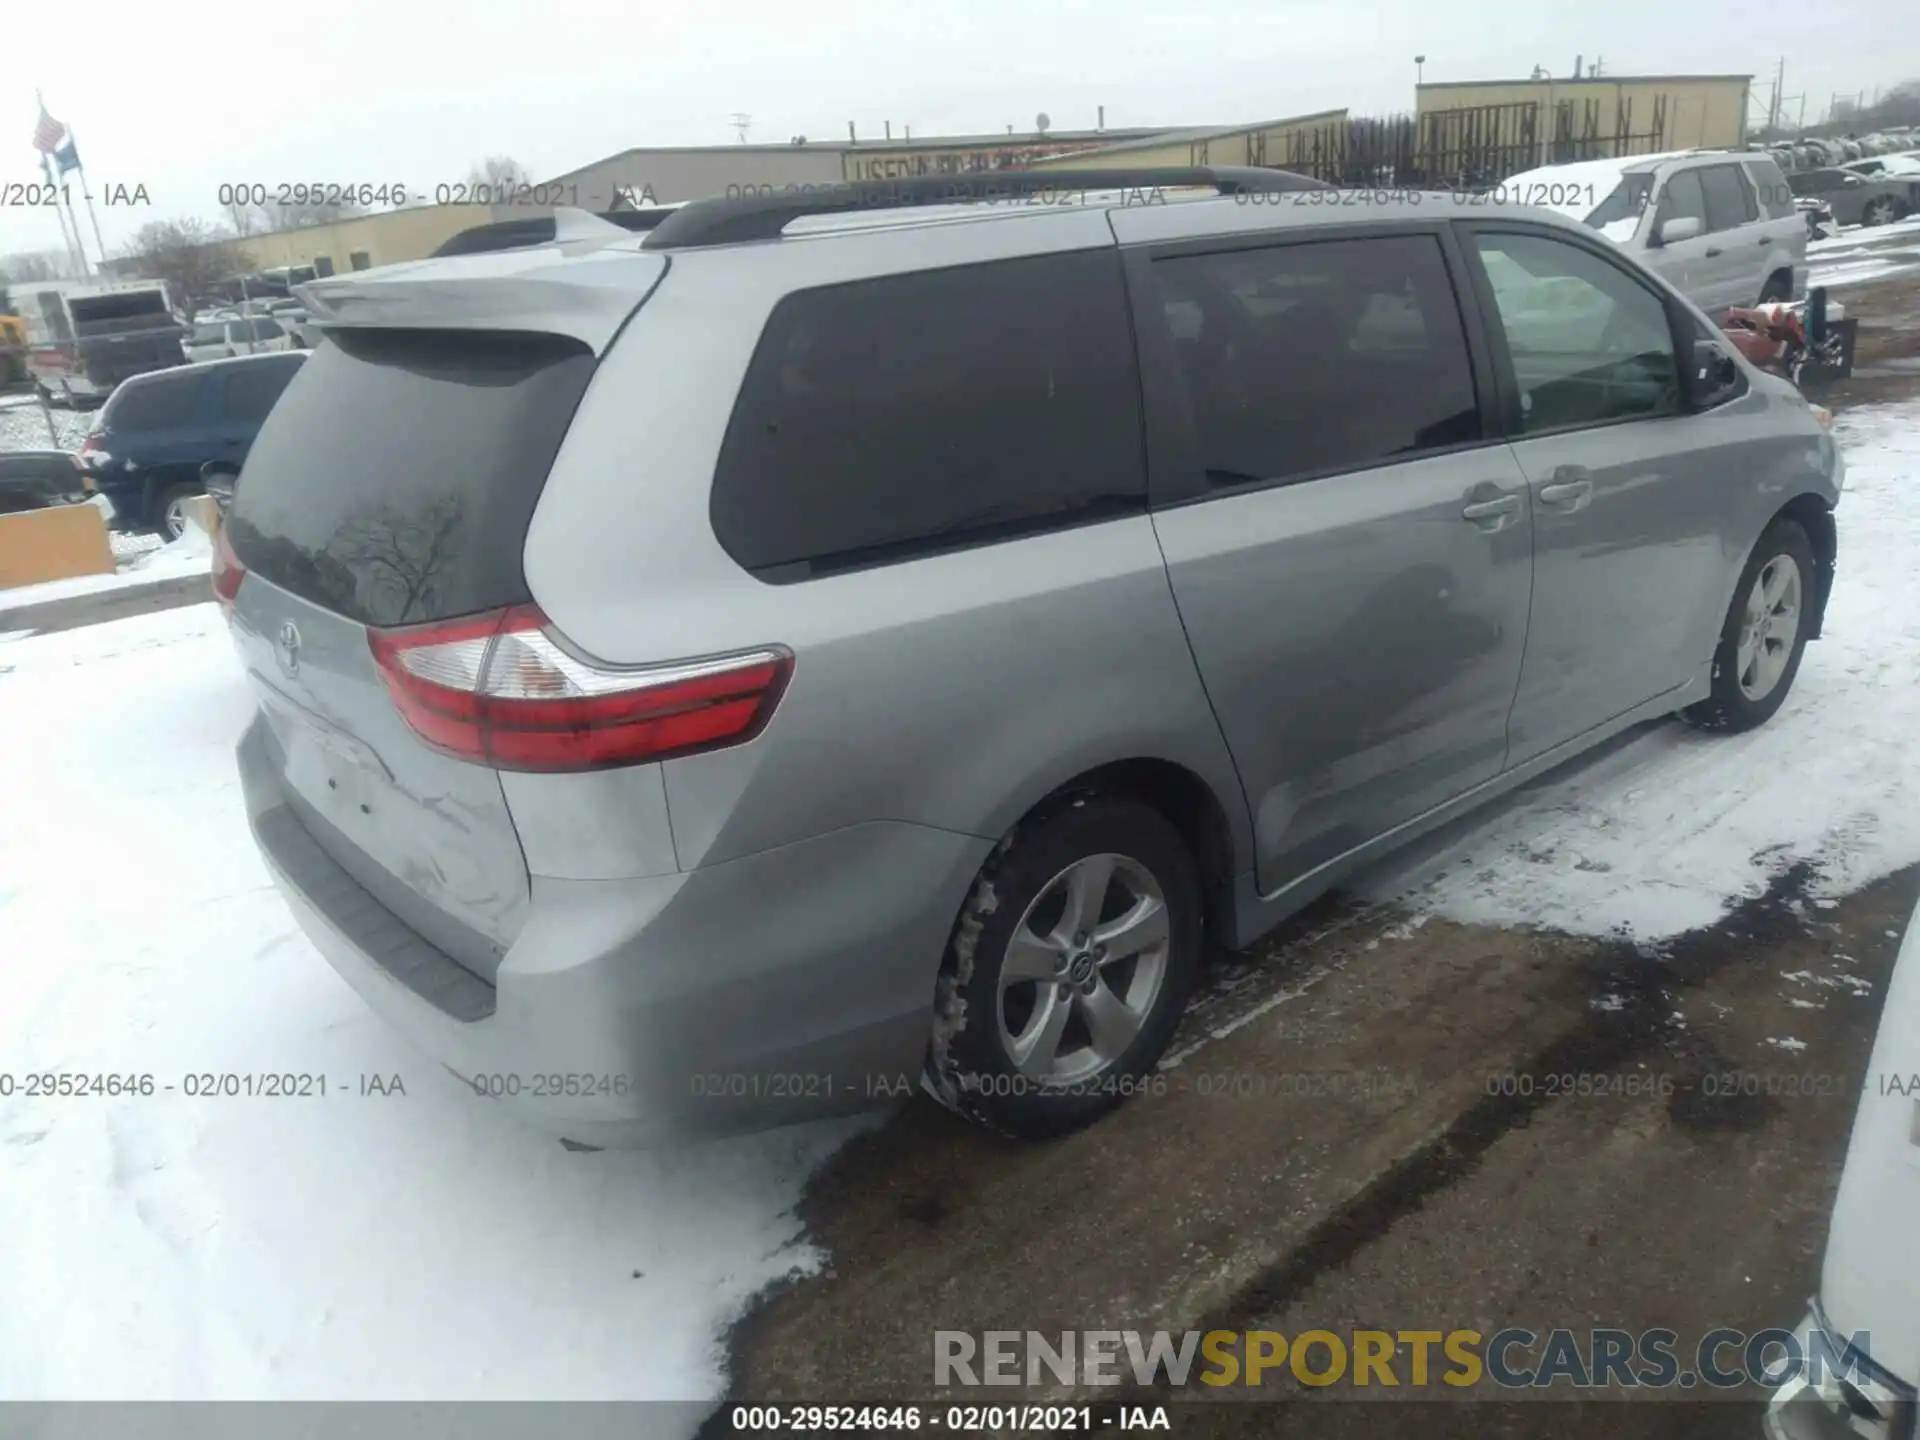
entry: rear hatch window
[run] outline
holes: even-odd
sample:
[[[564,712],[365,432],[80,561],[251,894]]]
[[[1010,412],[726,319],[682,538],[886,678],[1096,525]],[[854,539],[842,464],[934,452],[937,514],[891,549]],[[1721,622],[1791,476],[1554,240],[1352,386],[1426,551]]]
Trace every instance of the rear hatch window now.
[[[521,562],[525,536],[542,487],[596,362],[588,346],[569,338],[533,332],[339,330],[308,362],[273,409],[251,449],[229,526],[235,555],[252,574],[365,626],[390,626],[446,619],[530,600]]]

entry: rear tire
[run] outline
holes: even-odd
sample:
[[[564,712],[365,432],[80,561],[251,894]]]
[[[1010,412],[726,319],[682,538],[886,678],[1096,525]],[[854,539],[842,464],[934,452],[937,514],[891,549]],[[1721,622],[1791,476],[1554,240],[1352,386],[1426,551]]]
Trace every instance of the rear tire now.
[[[1876,226],[1888,223],[1897,217],[1897,204],[1890,198],[1882,197],[1870,202],[1865,208],[1862,215],[1862,224],[1866,226]]]
[[[1790,298],[1791,286],[1789,277],[1782,273],[1776,272],[1767,279],[1759,296],[1757,304],[1763,306],[1774,303],[1784,303]]]
[[[937,984],[935,1023],[926,1086],[946,1106],[980,1123],[1026,1139],[1054,1136],[1084,1127],[1130,1095],[1147,1089],[1186,1004],[1202,953],[1202,892],[1193,860],[1177,829],[1155,809],[1129,797],[1086,795],[1067,798],[1022,822],[988,859],[956,923]]]
[[[1733,595],[1713,661],[1710,697],[1682,711],[1683,719],[1700,729],[1736,734],[1764,724],[1782,705],[1794,681],[1804,651],[1815,594],[1816,567],[1811,544],[1800,524],[1779,518],[1768,527],[1750,555]]]
[[[190,524],[181,503],[205,492],[198,487],[187,484],[177,484],[164,490],[155,500],[153,509],[154,519],[153,530],[168,544],[182,537]]]

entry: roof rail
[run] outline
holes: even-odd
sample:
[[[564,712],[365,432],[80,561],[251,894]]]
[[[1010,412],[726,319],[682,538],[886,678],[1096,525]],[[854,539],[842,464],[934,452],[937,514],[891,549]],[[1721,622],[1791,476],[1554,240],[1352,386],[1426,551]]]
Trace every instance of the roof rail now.
[[[651,231],[642,246],[648,249],[683,248],[778,238],[788,223],[803,216],[903,207],[1000,201],[1027,195],[1059,195],[1066,192],[1174,188],[1209,188],[1223,194],[1335,188],[1322,181],[1282,169],[1223,167],[1155,167],[1042,171],[1002,170],[888,180],[840,182],[796,190],[701,200],[685,205]]]

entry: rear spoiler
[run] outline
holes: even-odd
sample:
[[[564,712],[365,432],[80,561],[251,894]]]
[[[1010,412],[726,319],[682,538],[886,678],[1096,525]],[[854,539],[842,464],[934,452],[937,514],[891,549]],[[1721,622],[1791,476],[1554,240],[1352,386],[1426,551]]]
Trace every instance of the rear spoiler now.
[[[668,268],[668,257],[640,252],[626,228],[580,212],[562,212],[548,222],[557,226],[558,258],[548,246],[491,249],[401,264],[313,281],[294,288],[313,320],[324,332],[343,327],[514,330],[566,335],[585,343],[596,356],[603,353],[628,317],[650,295]]]

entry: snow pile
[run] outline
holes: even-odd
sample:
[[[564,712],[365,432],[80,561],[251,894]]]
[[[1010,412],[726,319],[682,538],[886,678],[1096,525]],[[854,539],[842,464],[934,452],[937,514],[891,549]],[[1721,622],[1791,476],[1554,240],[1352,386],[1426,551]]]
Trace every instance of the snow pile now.
[[[388,1032],[308,945],[267,880],[246,828],[230,751],[252,708],[216,607],[202,605],[0,646],[0,1078],[0,1231],[0,1398],[712,1399],[721,1385],[716,1335],[758,1287],[816,1259],[791,1211],[805,1177],[847,1132],[830,1126],[656,1154],[576,1154],[522,1129]],[[188,1074],[324,1074],[327,1098],[187,1098]],[[155,1077],[154,1096],[26,1098],[28,1075]],[[405,1094],[361,1095],[360,1076],[399,1077]]]
[[[1809,645],[1791,696],[1769,724],[1743,736],[1713,737],[1669,720],[1527,787],[1505,802],[1449,828],[1370,881],[1369,891],[1456,920],[1654,939],[1713,922],[1736,900],[1759,894],[1773,875],[1799,858],[1817,862],[1822,877],[1817,894],[1844,894],[1920,858],[1920,602],[1920,402],[1843,413],[1838,424],[1849,476],[1839,510],[1839,571],[1822,639]]]

